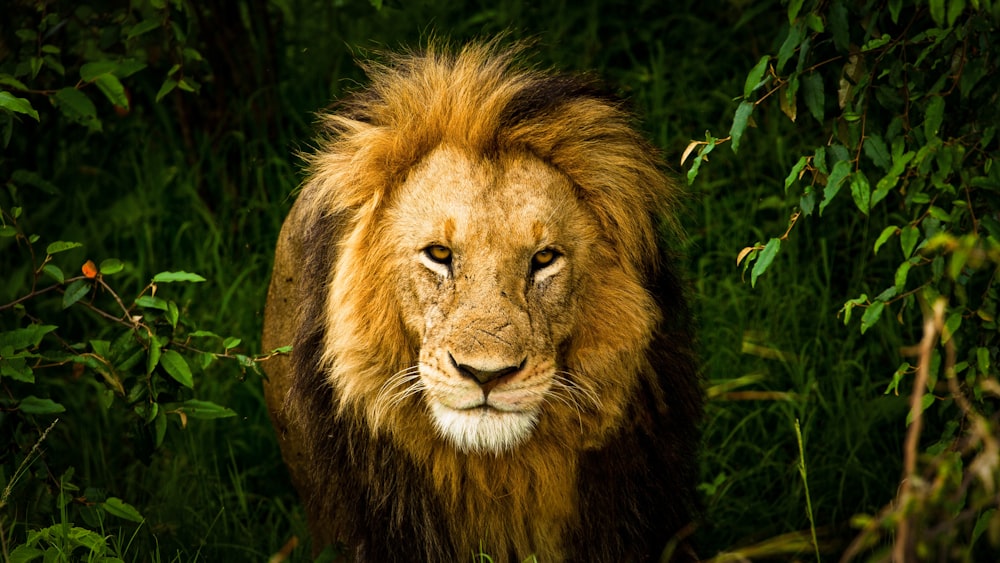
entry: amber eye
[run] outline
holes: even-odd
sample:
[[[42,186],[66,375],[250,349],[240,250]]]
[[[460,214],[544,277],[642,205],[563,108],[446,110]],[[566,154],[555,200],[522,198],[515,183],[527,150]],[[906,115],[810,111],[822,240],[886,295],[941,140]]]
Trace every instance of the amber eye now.
[[[534,254],[532,261],[532,269],[536,271],[544,268],[552,264],[560,254],[552,249],[544,249]]]
[[[424,249],[425,254],[433,261],[437,263],[446,265],[450,263],[452,258],[452,250],[442,245],[433,245]]]

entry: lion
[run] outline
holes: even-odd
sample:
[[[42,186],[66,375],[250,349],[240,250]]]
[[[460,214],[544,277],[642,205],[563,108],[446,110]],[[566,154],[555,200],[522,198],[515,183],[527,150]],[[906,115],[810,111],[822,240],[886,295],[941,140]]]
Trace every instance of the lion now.
[[[264,349],[293,344],[292,354],[269,361],[266,400],[292,480],[303,501],[315,550],[339,543],[354,562],[459,561],[484,553],[496,561],[658,561],[667,545],[678,561],[695,558],[684,540],[696,512],[696,458],[703,401],[684,286],[677,271],[681,189],[665,173],[657,151],[633,128],[631,115],[593,79],[540,70],[524,62],[524,47],[500,47],[495,40],[454,49],[439,44],[364,64],[371,84],[320,116],[324,133],[307,159],[308,175],[279,235],[264,317]]]

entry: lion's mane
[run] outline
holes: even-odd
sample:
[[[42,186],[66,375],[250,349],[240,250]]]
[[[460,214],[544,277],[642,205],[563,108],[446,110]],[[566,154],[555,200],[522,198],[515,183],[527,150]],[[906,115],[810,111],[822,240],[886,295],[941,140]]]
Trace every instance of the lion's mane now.
[[[456,53],[440,46],[367,65],[371,84],[322,116],[325,134],[308,160],[310,174],[281,233],[265,318],[265,347],[295,344],[291,357],[274,359],[265,390],[285,458],[308,513],[315,544],[344,542],[357,561],[459,561],[481,548],[497,561],[520,560],[533,553],[542,561],[621,561],[657,559],[664,544],[692,519],[697,441],[702,401],[684,292],[663,241],[677,238],[678,188],[662,173],[657,153],[635,130],[620,103],[586,79],[535,71],[518,62],[519,52],[490,43],[469,45]],[[592,294],[583,296],[573,337],[560,347],[561,363],[582,379],[578,384],[597,397],[592,407],[548,401],[530,440],[506,452],[462,452],[437,435],[418,393],[389,405],[380,390],[388,376],[415,364],[420,344],[400,321],[392,243],[380,220],[395,191],[429,152],[445,143],[487,160],[508,152],[527,152],[564,174],[601,228],[600,250],[618,265]]]

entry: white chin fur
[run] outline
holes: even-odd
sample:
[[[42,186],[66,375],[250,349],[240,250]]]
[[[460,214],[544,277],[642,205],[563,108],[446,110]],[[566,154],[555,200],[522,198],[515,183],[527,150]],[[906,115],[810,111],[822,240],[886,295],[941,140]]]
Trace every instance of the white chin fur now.
[[[431,408],[433,419],[440,433],[455,444],[459,449],[467,453],[478,452],[493,452],[497,453],[510,450],[522,443],[531,435],[537,420],[537,411],[521,412],[505,412],[494,409],[484,409],[456,410],[432,401]]]

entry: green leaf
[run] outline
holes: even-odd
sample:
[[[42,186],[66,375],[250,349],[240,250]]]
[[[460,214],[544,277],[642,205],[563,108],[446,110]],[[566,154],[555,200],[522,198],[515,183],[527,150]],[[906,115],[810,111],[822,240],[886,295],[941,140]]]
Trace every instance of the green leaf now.
[[[751,273],[751,286],[755,287],[757,278],[764,273],[772,263],[780,248],[781,242],[779,238],[771,238],[765,247],[758,256]]]
[[[928,206],[928,214],[932,217],[942,222],[947,223],[953,221],[952,215],[943,209],[934,205]],[[956,204],[964,204],[964,201],[959,200]]]
[[[821,16],[814,12],[808,12],[805,17],[805,22],[807,27],[817,33],[823,33],[825,30],[825,25]]]
[[[7,355],[4,357],[0,357],[0,378],[4,377],[26,383],[34,383],[35,381],[33,370],[27,363],[27,358],[37,356],[26,352],[22,352],[17,355]]]
[[[135,522],[140,523],[144,521],[143,517],[136,508],[116,497],[110,497],[101,505],[109,514]]]
[[[979,538],[989,527],[989,525],[996,512],[995,507],[982,512],[977,519],[973,530],[969,544],[971,546],[975,544]]]
[[[167,301],[167,308],[165,317],[173,328],[177,328],[176,327],[179,317],[179,309],[176,304],[172,301]]]
[[[867,41],[862,47],[861,51],[866,52],[874,50],[879,48],[887,44],[891,41],[891,35],[883,33],[880,37],[874,37]]]
[[[707,155],[712,152],[717,144],[718,140],[706,134],[707,139],[707,143],[699,149],[697,157],[693,160],[692,165],[687,174],[688,185],[692,185],[696,178],[702,163],[707,160]]]
[[[136,305],[143,308],[150,308],[163,311],[167,311],[168,307],[167,301],[162,298],[144,295],[135,300]]]
[[[64,406],[49,399],[40,398],[30,395],[25,397],[19,402],[18,407],[23,413],[36,415],[55,414],[60,413],[66,410]]]
[[[785,193],[787,194],[789,187],[796,181],[797,181],[802,171],[809,161],[809,157],[805,156],[801,156],[786,177],[784,184]]]
[[[941,337],[941,343],[943,344],[948,342],[960,328],[962,321],[962,311],[960,310],[954,312],[948,316],[945,322]]]
[[[159,19],[155,18],[149,18],[151,19],[146,19],[138,23],[130,29],[125,39],[132,39],[162,26],[163,22]]]
[[[91,346],[95,354],[96,354],[106,359],[110,356],[110,342],[106,340],[95,340],[90,341]]]
[[[794,53],[797,48],[801,45],[805,36],[805,27],[803,21],[790,26],[785,39],[779,49],[776,64],[776,71],[781,72],[784,66]]]
[[[880,248],[890,237],[895,235],[900,232],[899,228],[895,226],[889,226],[885,227],[877,239],[874,245],[874,254],[877,254]]]
[[[930,101],[925,112],[924,132],[928,140],[933,139],[938,137],[939,130],[943,120],[943,115],[945,107],[945,102],[943,96],[933,96]]]
[[[204,60],[204,58],[199,51],[193,48],[189,47],[185,47],[182,52],[184,57],[184,60],[188,62],[199,62]],[[173,74],[172,72],[169,74]]]
[[[894,373],[891,382],[887,387],[884,393],[887,394],[891,391],[898,395],[898,386],[904,376],[908,373],[911,368],[910,364],[907,362],[903,362]]]
[[[863,171],[859,170],[851,175],[851,188],[852,196],[858,208],[863,214],[868,215],[870,209],[871,191],[871,187]]]
[[[181,409],[189,416],[193,418],[204,419],[212,419],[233,417],[238,414],[231,409],[219,405],[208,401],[190,399],[181,404]]]
[[[59,59],[51,55],[47,55],[42,58],[44,65],[53,70],[61,76],[65,75],[65,68]]]
[[[913,258],[907,261],[902,263],[897,269],[894,276],[894,289],[897,293],[902,292],[905,288],[906,282],[910,268],[914,265]]]
[[[879,301],[887,302],[891,299],[897,295],[897,291],[895,286],[890,286],[877,295],[874,300]]]
[[[877,323],[881,316],[886,302],[880,301],[875,301],[866,308],[861,320],[861,334],[863,334],[872,326]]]
[[[746,78],[744,86],[744,98],[748,100],[756,89],[764,83],[764,78],[770,59],[770,55],[764,55],[759,60],[757,64],[751,69]]]
[[[190,337],[210,337],[219,338],[219,335],[213,332],[204,330],[197,330],[189,334]]]
[[[952,27],[965,8],[966,3],[965,0],[951,0],[948,2],[947,15],[947,21],[948,27]],[[975,5],[977,1],[973,0]]]
[[[237,347],[241,343],[241,339],[233,337],[227,337],[223,343],[223,347],[227,350]]]
[[[749,119],[754,107],[754,103],[744,100],[738,107],[735,113],[732,126],[729,133],[732,139],[731,147],[734,153],[738,152],[739,145],[744,132],[747,126]]]
[[[91,284],[86,280],[77,280],[70,284],[66,289],[63,295],[62,306],[63,309],[67,309],[88,294],[91,288]]]
[[[100,265],[99,270],[102,275],[112,275],[124,270],[124,263],[117,259],[111,258],[102,261]]]
[[[806,191],[800,199],[799,205],[804,215],[811,216],[815,207],[815,196],[810,187],[806,186]]]
[[[16,78],[8,74],[4,74],[0,73],[0,86],[9,86],[11,89],[23,91],[27,91],[28,87],[22,82]]]
[[[97,118],[95,105],[86,94],[72,87],[67,87],[57,91],[51,98],[52,102],[59,111],[70,120],[84,125],[94,131],[98,131],[102,129],[101,123]]]
[[[160,364],[172,378],[186,387],[193,388],[193,376],[187,363],[181,354],[174,350],[167,350],[162,353],[160,360]]]
[[[13,182],[17,184],[26,184],[37,188],[43,192],[50,195],[61,195],[59,188],[54,184],[43,177],[37,172],[23,169],[18,169],[13,172],[12,177]]]
[[[119,79],[113,73],[108,73],[98,76],[94,81],[98,88],[113,105],[124,108],[129,108],[129,101],[124,88]]]
[[[49,276],[54,279],[57,283],[61,284],[65,283],[65,276],[61,269],[57,266],[50,263],[43,266],[42,271]]]
[[[919,412],[922,413],[935,402],[935,397],[932,393],[927,393],[922,396],[920,405]],[[912,409],[907,413],[906,424],[907,426],[912,423],[914,415],[915,414]]]
[[[177,83],[177,87],[182,90],[193,93],[198,91],[200,88],[200,84],[188,78],[183,78]]]
[[[45,552],[29,544],[23,544],[14,548],[10,553],[10,563],[28,563],[43,556]]]
[[[81,66],[80,73],[81,79],[85,82],[93,82],[102,75],[114,72],[117,69],[119,62],[110,60],[104,60],[102,61],[96,61],[87,63]]]
[[[788,20],[790,24],[794,23],[796,19],[803,4],[803,0],[790,0],[787,10]]]
[[[829,11],[829,27],[832,33],[836,49],[841,52],[845,53],[849,51],[850,44],[849,23],[849,17],[848,10],[843,0],[834,0]]]
[[[49,244],[46,248],[46,253],[51,255],[84,246],[80,243],[76,242],[58,241]]]
[[[876,134],[867,136],[864,141],[863,148],[865,154],[875,165],[887,171],[891,168],[891,157],[887,147],[882,137]]]
[[[939,26],[943,26],[945,22],[946,17],[945,0],[929,0],[930,12],[935,23]]]
[[[838,160],[827,179],[827,184],[824,189],[823,195],[823,199],[820,204],[820,214],[822,215],[823,210],[830,204],[842,186],[843,182],[851,172],[851,162],[848,160]]]
[[[979,83],[981,79],[985,77],[989,71],[989,69],[985,59],[974,58],[967,61],[961,75],[959,82],[960,91],[963,98],[967,98],[969,94],[973,91],[973,87]]]
[[[38,121],[40,116],[27,99],[17,97],[6,91],[0,91],[0,107],[13,112],[25,114],[33,118]]]
[[[160,362],[162,353],[161,350],[162,344],[159,338],[154,337],[150,339],[146,365],[146,375],[149,376]]]
[[[913,225],[909,225],[902,229],[900,236],[901,249],[902,249],[904,258],[908,258],[912,255],[920,236],[919,228]]]
[[[45,335],[52,332],[58,328],[56,325],[33,324],[26,327],[3,332],[0,332],[0,349],[10,346],[14,350],[19,350],[37,347]]]
[[[156,95],[155,100],[157,103],[161,101],[161,99],[167,95],[176,88],[178,84],[176,80],[169,78],[164,81],[164,82]]]
[[[855,307],[862,306],[868,301],[868,295],[863,293],[859,297],[847,301],[842,308],[841,311],[844,315],[844,322],[845,326],[849,324],[852,312]]]
[[[32,79],[36,79],[38,75],[43,66],[44,61],[42,57],[35,56],[28,59],[28,64],[30,68],[30,75]]]
[[[899,22],[899,15],[901,11],[902,7],[903,0],[889,0],[888,4],[890,13],[891,19],[894,24]]]
[[[977,367],[980,374],[984,375],[988,375],[991,363],[989,348],[979,347],[976,350]]]
[[[174,272],[166,271],[155,275],[152,281],[155,283],[191,282],[203,282],[207,280],[200,275],[183,271]]]
[[[114,71],[114,75],[121,79],[126,78],[146,68],[147,64],[134,59],[125,59],[120,61],[117,67]]]
[[[167,430],[167,420],[166,415],[163,409],[160,409],[153,421],[154,439],[154,443],[157,448],[161,446]]]
[[[15,237],[17,234],[17,230],[14,226],[8,225],[2,225],[0,228],[0,236],[5,237]]]
[[[804,102],[810,113],[821,125],[824,121],[825,113],[824,109],[825,99],[822,76],[817,72],[812,72],[801,79],[803,96]]]

